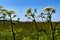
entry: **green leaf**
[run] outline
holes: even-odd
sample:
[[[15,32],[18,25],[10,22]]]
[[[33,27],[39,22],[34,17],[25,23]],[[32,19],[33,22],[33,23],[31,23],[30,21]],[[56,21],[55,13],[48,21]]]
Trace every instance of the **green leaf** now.
[[[34,12],[37,13],[37,9],[34,9]]]
[[[27,14],[31,13],[31,9],[30,7],[27,11]]]
[[[52,13],[56,13],[55,10],[52,10]]]

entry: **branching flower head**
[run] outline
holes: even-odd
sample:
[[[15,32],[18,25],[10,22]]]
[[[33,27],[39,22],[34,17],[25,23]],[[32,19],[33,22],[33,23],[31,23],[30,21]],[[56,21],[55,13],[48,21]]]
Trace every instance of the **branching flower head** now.
[[[15,14],[15,11],[11,10],[8,10],[7,13],[10,17],[11,14]]]
[[[29,19],[34,20],[35,14],[36,12],[37,14],[37,8],[36,10],[35,8],[33,13],[30,7],[27,11],[27,14],[26,12],[25,17],[27,17]]]
[[[6,12],[7,10],[3,8],[5,7],[1,6],[0,7],[0,13],[5,14],[6,14]]]
[[[32,16],[32,18],[34,14],[35,15],[36,12],[37,14],[37,9],[34,9],[34,13],[33,14],[31,8],[30,7],[27,11],[26,15],[24,16]]]
[[[4,10],[1,10],[2,15],[3,14],[7,14],[7,10],[6,9],[2,9]]]
[[[15,14],[15,11],[11,10],[8,10],[7,14]]]
[[[27,11],[27,12],[25,16],[30,16],[31,14],[31,9],[30,7]]]
[[[46,7],[42,10],[45,12],[49,12],[49,11],[53,13],[55,13],[55,8],[51,6],[47,6],[49,7]]]

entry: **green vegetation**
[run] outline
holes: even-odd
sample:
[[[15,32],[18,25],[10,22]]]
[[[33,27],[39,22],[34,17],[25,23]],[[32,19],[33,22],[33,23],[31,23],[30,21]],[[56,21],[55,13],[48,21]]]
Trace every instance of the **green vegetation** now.
[[[16,16],[14,11],[12,10],[6,10],[4,7],[0,6],[0,40],[60,40],[60,22],[52,22],[51,17],[52,19],[52,14],[55,13],[55,9],[52,7],[46,7],[43,11],[43,12],[38,16],[42,18],[42,22],[38,22],[36,21],[36,17],[35,13],[37,13],[37,8],[36,10],[35,8],[33,13],[31,8],[28,9],[26,14],[24,15],[29,19],[33,21],[31,22],[20,22],[19,19],[21,18],[16,19],[18,20],[14,20],[12,19],[16,17]],[[43,20],[46,19],[45,21]],[[45,15],[45,13],[46,13],[46,14]]]
[[[17,40],[19,39],[19,40],[23,40],[24,39],[24,40],[36,40],[36,37],[37,37],[36,35],[38,34],[36,33],[36,28],[35,28],[35,25],[34,22],[15,22],[15,26],[14,27],[15,38]],[[1,22],[0,22],[0,38],[1,40],[5,40],[8,39],[11,40],[12,39],[12,31],[11,31],[10,23],[7,21],[6,22],[3,22],[3,24],[1,24]],[[51,40],[51,33],[49,31],[50,31],[50,24],[46,23],[45,26],[43,24],[42,22],[41,23],[40,22],[37,23],[39,29],[39,34],[40,36],[39,36],[40,38],[39,39],[41,39],[41,40],[47,40],[47,39],[50,39]],[[57,25],[55,29],[57,30],[55,31],[55,40],[59,40],[60,38],[59,37],[60,37],[60,30],[59,30],[60,26],[59,26],[60,24]],[[55,27],[56,22],[53,22],[53,25]],[[58,24],[59,22],[57,22]],[[46,24],[48,24],[47,26]],[[1,26],[1,25],[3,25]],[[26,25],[28,25],[26,26]],[[44,30],[46,30],[44,31]],[[46,26],[46,27],[45,27]],[[49,33],[48,32],[49,32]],[[47,38],[48,37],[48,38]]]

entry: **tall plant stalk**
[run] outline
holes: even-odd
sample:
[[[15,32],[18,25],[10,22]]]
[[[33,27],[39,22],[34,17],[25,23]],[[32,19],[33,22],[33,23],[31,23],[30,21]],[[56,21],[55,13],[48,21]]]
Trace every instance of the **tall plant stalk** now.
[[[31,9],[30,7],[27,11],[26,15],[25,16],[32,20],[35,24],[37,35],[37,40],[39,40],[39,35],[38,28],[35,17],[35,13],[37,13],[37,10],[36,12],[37,9],[34,9],[34,13],[33,14]]]
[[[50,22],[52,33],[52,40],[54,40],[54,30],[51,20],[51,14],[50,16]]]
[[[39,40],[39,35],[38,28],[35,18],[33,19],[35,20],[33,20],[35,24],[37,35],[37,40]]]
[[[48,19],[47,20],[50,24],[52,32],[51,31],[52,36],[52,40],[54,40],[54,32],[55,34],[54,30],[51,19],[52,18],[52,14],[55,13],[55,9],[53,7],[49,6],[50,7],[47,7],[42,11],[48,14],[41,13],[44,15],[48,15],[43,17],[43,18]],[[46,17],[47,17],[48,18],[46,18]]]
[[[13,40],[15,40],[15,34],[13,29],[12,20],[11,21],[11,26],[12,30]]]
[[[14,11],[10,10],[11,11],[7,11],[7,15],[8,14],[11,26],[12,36],[12,40],[15,40],[15,36],[14,29],[14,23],[12,22],[12,18],[13,18],[17,15],[13,15],[13,17],[10,15],[14,14]]]
[[[14,30],[13,25],[11,16],[10,14],[10,19],[11,25],[12,31],[11,29],[12,32],[13,40],[15,40],[15,34],[13,28]]]

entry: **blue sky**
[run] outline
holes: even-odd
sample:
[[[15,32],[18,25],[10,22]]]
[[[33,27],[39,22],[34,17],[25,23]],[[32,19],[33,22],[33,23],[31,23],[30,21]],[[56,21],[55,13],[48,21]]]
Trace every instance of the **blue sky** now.
[[[60,0],[0,0],[0,5],[5,7],[7,9],[11,10],[15,10],[16,11],[17,19],[19,16],[21,22],[22,21],[27,21],[28,20],[25,16],[26,11],[28,8],[32,8],[32,10],[36,8],[37,8],[38,13],[35,15],[37,16],[41,13],[42,9],[48,6],[52,6],[56,9],[56,13],[53,15],[52,20],[53,21],[60,21]]]

